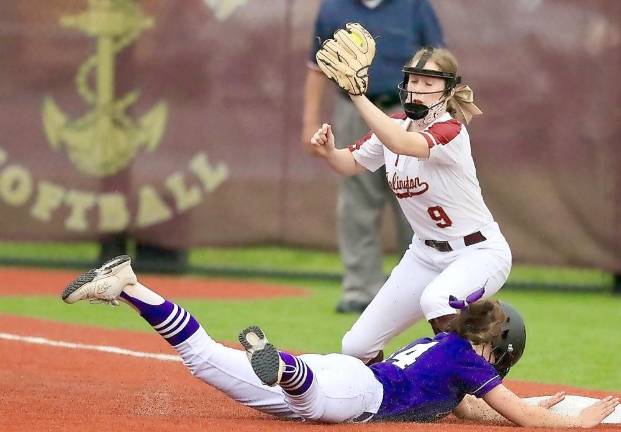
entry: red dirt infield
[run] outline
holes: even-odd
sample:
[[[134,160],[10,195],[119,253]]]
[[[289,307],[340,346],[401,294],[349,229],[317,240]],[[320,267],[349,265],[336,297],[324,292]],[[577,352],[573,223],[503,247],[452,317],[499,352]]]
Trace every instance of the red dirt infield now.
[[[412,431],[459,432],[517,430],[511,427],[487,426],[459,421],[451,417],[435,424],[391,423],[328,425],[282,421],[245,407],[229,399],[218,391],[192,377],[182,363],[124,356],[112,353],[29,343],[0,336],[0,431],[160,431],[310,431]],[[0,314],[0,333],[76,343],[111,346],[150,353],[175,354],[174,350],[155,333],[108,329]],[[600,397],[608,393],[599,391],[589,391],[563,386],[510,381],[508,386],[522,396],[544,395],[563,389],[572,394]],[[0,269],[2,284],[0,295],[41,294],[41,279],[29,278],[31,291],[8,290],[8,269]],[[53,271],[55,282],[45,279],[46,286],[62,286],[75,277],[75,273]],[[157,281],[144,277],[145,284],[159,288],[170,287],[172,278],[164,278]],[[230,287],[234,281],[214,281],[214,286],[230,288],[238,297],[243,290]],[[219,295],[209,289],[199,292],[185,292],[184,297]],[[620,427],[600,426],[596,430],[621,431]],[[301,290],[285,288],[280,294],[297,292]],[[256,290],[249,290],[254,297],[259,295]],[[255,284],[243,282],[244,288]],[[173,290],[175,296],[182,296],[178,291]],[[207,280],[196,278],[203,283]]]
[[[188,276],[172,276],[150,275],[140,275],[139,281],[156,290],[164,296],[173,296],[177,298],[197,298],[227,299],[242,298],[247,299],[273,297],[304,296],[309,294],[304,290],[285,286],[265,284],[252,281],[245,281],[225,279],[211,279]],[[60,295],[59,289],[79,276],[80,271],[40,269],[13,267],[0,267],[0,295],[39,295],[44,294]]]

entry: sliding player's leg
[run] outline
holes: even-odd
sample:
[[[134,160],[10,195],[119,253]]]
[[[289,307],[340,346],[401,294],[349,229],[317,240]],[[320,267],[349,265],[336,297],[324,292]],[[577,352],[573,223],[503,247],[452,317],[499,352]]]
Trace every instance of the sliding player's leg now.
[[[263,383],[281,388],[292,411],[305,419],[331,423],[368,421],[378,410],[382,400],[383,388],[370,369],[356,358],[340,354],[319,355],[311,354],[296,356],[286,352],[277,350],[268,341],[263,331],[259,327],[251,326],[240,333],[239,340],[246,351],[253,370]]]
[[[195,318],[182,307],[165,299],[139,282],[131,268],[129,256],[120,256],[106,263],[102,266],[84,273],[68,285],[62,295],[64,301],[71,304],[81,300],[89,300],[96,303],[106,303],[117,305],[122,301],[132,306],[179,354],[193,375],[223,392],[234,400],[263,412],[286,418],[297,418],[285,401],[282,390],[278,387],[269,387],[260,382],[250,366],[243,351],[230,348],[216,342],[209,336]]]

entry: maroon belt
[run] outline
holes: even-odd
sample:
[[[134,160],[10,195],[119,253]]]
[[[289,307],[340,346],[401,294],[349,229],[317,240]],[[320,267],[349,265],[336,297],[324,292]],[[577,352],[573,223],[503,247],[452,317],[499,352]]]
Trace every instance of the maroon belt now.
[[[441,252],[449,252],[453,251],[453,250],[448,241],[426,240],[423,242],[428,246],[433,248]],[[470,246],[481,242],[487,240],[480,231],[476,232],[463,237],[463,241],[466,246]]]

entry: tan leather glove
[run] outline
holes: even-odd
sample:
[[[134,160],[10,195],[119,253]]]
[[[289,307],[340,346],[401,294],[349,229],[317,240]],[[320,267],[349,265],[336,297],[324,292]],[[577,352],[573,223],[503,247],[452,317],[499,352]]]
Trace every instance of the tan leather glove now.
[[[351,51],[352,54],[362,65],[367,67],[371,65],[375,54],[376,48],[375,42],[371,34],[359,23],[347,23],[344,29],[338,29],[334,34],[334,38],[340,46],[347,48]]]
[[[325,40],[316,55],[317,62],[320,68],[327,77],[335,82],[340,88],[353,95],[362,95],[368,90],[368,69],[373,59],[375,52],[375,41],[368,31],[361,25],[357,23],[347,23],[344,29],[338,29],[334,34],[334,39]]]

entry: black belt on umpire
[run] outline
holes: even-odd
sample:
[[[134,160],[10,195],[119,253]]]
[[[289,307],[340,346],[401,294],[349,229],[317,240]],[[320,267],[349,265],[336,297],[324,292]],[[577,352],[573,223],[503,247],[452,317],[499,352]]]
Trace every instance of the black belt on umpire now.
[[[449,252],[453,251],[453,249],[448,241],[424,240],[424,244],[437,250],[441,252]],[[486,240],[486,237],[479,231],[475,232],[466,236],[461,239],[466,247],[479,243]]]

